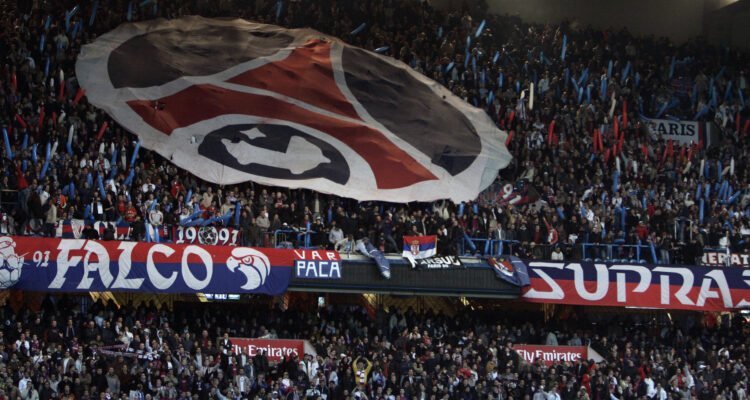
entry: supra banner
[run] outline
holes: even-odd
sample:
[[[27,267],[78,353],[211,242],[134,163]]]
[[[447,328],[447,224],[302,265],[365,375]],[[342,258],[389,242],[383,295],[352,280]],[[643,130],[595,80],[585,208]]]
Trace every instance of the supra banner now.
[[[83,292],[96,291],[121,291],[163,293],[261,293],[276,295],[285,292],[291,279],[292,267],[298,262],[316,262],[324,256],[313,251],[303,252],[287,249],[145,243],[140,242],[102,241],[78,239],[58,239],[0,236],[0,289],[10,288],[33,291]]]
[[[244,338],[233,337],[229,339],[236,354],[245,354],[249,357],[253,357],[264,353],[270,362],[280,362],[285,357],[290,357],[294,355],[301,359],[304,354],[304,340],[280,339]]]
[[[750,307],[750,269],[691,266],[674,266],[581,262],[570,263],[532,261],[527,264],[531,284],[524,289],[523,297],[526,301],[543,303],[675,309],[707,311],[720,311]]]
[[[584,346],[556,346],[534,345],[514,345],[513,349],[518,353],[522,360],[528,363],[534,363],[539,360],[543,361],[545,365],[549,366],[553,364],[573,363],[579,360],[588,361],[588,347]]]

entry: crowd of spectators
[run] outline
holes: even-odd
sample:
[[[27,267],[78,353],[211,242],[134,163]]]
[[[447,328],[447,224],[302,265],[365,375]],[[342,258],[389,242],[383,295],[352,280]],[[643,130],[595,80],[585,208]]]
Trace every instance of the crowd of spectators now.
[[[131,224],[133,240],[145,240],[149,226],[223,224],[239,227],[245,245],[269,245],[267,233],[291,228],[316,232],[311,244],[332,247],[344,239],[367,237],[387,252],[399,251],[402,234],[438,234],[442,253],[455,253],[464,248],[465,237],[501,239],[516,245],[503,248],[525,257],[548,257],[534,247],[561,247],[554,257],[582,257],[579,244],[655,245],[661,261],[695,263],[706,246],[746,253],[750,234],[750,184],[748,177],[750,120],[744,99],[748,97],[748,54],[696,40],[677,45],[661,38],[633,36],[625,30],[599,30],[567,23],[556,25],[528,24],[513,16],[489,14],[483,1],[467,1],[459,10],[437,10],[425,1],[407,0],[323,1],[190,1],[162,0],[137,2],[5,2],[0,17],[0,56],[2,63],[0,118],[6,129],[12,157],[3,150],[1,194],[3,233],[51,235],[61,220],[108,221]],[[501,128],[510,133],[507,145],[515,158],[488,191],[471,203],[396,204],[355,201],[330,195],[249,184],[222,187],[201,181],[144,148],[130,166],[137,138],[86,102],[77,85],[74,66],[80,47],[127,20],[172,18],[195,13],[207,16],[235,16],[290,27],[310,27],[368,49],[378,48],[445,85],[467,101],[485,109]],[[649,133],[641,117],[695,120],[716,124],[715,140],[680,146]],[[521,184],[539,193],[537,201],[519,206],[504,205],[497,194],[505,183]],[[619,246],[614,258],[634,258],[634,248]],[[242,208],[239,221],[229,217],[237,203]],[[531,83],[536,97],[532,110],[528,101]],[[360,33],[351,34],[362,22],[368,24]]]
[[[527,314],[518,322],[508,315],[498,318],[498,311],[459,312],[455,317],[433,312],[368,310],[358,306],[329,306],[303,310],[271,308],[268,304],[245,305],[222,303],[177,303],[173,310],[146,305],[117,307],[98,302],[83,308],[79,297],[46,299],[38,311],[3,309],[0,313],[0,399],[46,400],[129,399],[179,400],[304,399],[376,399],[380,400],[443,399],[609,400],[652,399],[745,400],[748,388],[747,322],[739,315],[720,317],[693,313],[667,318],[666,314],[652,315],[589,314],[584,318],[573,313],[566,318],[541,325],[531,325]],[[252,357],[236,352],[230,338],[280,338],[309,340],[316,354],[293,355],[276,362],[261,354]],[[599,362],[583,359],[553,363],[523,361],[512,348],[518,344],[591,346],[602,358]]]

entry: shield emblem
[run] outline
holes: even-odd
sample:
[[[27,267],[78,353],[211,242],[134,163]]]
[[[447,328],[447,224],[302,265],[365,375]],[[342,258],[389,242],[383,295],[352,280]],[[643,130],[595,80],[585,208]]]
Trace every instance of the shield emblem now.
[[[509,260],[504,257],[497,257],[499,258],[492,257],[488,257],[487,260],[488,264],[494,268],[501,273],[508,276],[513,276],[514,272],[514,268]]]
[[[415,240],[413,241],[412,241],[410,246],[410,250],[413,255],[419,255],[420,251],[420,245],[419,241]]]
[[[76,239],[80,239],[82,235],[82,232],[85,226],[85,224],[83,220],[77,219],[72,219],[70,222],[71,230],[74,238]]]
[[[218,233],[215,227],[208,226],[199,228],[198,235],[199,243],[209,245],[216,245],[218,242]]]

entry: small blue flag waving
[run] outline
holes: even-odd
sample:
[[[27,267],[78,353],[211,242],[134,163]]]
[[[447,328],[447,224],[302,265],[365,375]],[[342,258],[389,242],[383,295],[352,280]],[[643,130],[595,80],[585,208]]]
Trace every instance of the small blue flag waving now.
[[[431,235],[429,236],[403,236],[403,252],[402,256],[409,259],[420,259],[432,257],[436,255],[437,235]]]

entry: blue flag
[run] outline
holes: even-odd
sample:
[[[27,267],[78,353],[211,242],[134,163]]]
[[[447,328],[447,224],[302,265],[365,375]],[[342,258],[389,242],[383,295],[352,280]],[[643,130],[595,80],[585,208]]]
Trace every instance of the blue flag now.
[[[475,37],[478,38],[480,37],[484,28],[485,28],[486,20],[483,20],[480,24],[475,33]]]
[[[365,29],[367,25],[366,23],[362,23],[356,28],[352,31],[351,30],[350,35],[354,36],[359,34],[360,33]]]
[[[73,16],[77,13],[79,9],[79,5],[76,5],[70,12],[66,12],[65,21],[66,31],[69,31],[70,27],[70,21]]]
[[[624,69],[623,72],[621,79],[621,81],[623,84],[626,80],[630,72],[631,68],[631,63],[629,60]]]
[[[94,3],[93,7],[89,21],[89,26],[92,27],[95,21],[99,3],[98,0],[96,0]]]
[[[131,158],[130,163],[131,169],[135,164],[135,162],[138,156],[139,148],[140,150],[141,142],[139,141],[137,142],[136,143],[135,148]]]
[[[725,102],[728,101],[731,96],[732,85],[732,81],[730,80],[727,85],[724,96],[724,100]]]
[[[8,159],[13,160],[13,155],[10,144],[8,134],[6,128],[3,128],[3,137],[5,146],[6,156]]]
[[[671,63],[669,71],[669,79],[672,79],[674,72],[676,59],[675,61],[675,56],[674,55],[671,60]]]
[[[278,0],[276,4],[276,14],[275,12],[276,20],[278,21],[282,13],[283,6],[283,2],[282,0]],[[353,35],[355,34],[354,32]]]

